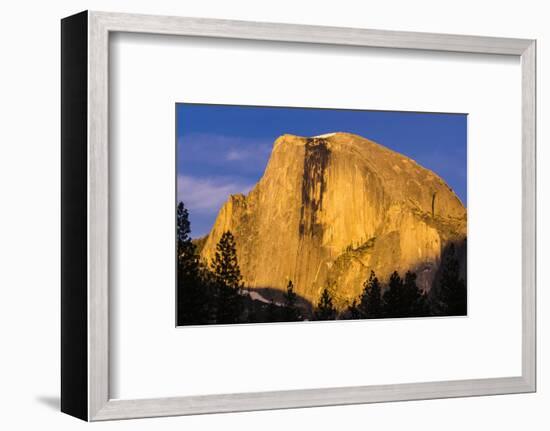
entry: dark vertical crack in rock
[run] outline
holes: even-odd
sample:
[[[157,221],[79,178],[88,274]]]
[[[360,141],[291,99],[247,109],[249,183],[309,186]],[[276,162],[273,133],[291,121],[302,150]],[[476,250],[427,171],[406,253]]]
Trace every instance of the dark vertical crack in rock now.
[[[302,185],[302,204],[300,216],[299,232],[300,236],[319,237],[322,233],[322,225],[318,220],[318,212],[322,209],[323,201],[323,196],[326,189],[326,178],[325,173],[330,157],[330,151],[326,140],[321,138],[309,138],[305,146],[305,150]]]

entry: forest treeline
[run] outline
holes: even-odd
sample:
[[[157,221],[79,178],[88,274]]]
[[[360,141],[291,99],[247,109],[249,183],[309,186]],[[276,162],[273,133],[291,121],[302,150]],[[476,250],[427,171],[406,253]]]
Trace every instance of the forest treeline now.
[[[243,282],[238,262],[234,237],[230,231],[224,232],[218,242],[213,260],[206,264],[199,259],[196,247],[192,241],[188,210],[181,201],[177,208],[177,325],[224,324],[320,320],[385,318],[466,315],[466,282],[460,277],[459,264],[453,244],[443,257],[438,283],[427,294],[420,290],[416,283],[416,273],[408,271],[402,279],[396,271],[391,275],[387,286],[382,285],[373,270],[363,285],[362,293],[345,309],[338,311],[334,304],[334,287],[323,289],[318,302],[310,309],[301,304],[290,279],[280,302],[265,302],[253,299]]]

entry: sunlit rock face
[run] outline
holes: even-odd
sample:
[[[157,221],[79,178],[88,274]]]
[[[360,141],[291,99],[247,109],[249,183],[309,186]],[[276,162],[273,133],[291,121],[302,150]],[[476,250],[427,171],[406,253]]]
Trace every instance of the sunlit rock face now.
[[[343,308],[361,293],[365,281],[373,269],[384,283],[395,269],[402,275],[408,270],[416,271],[420,288],[429,290],[440,263],[442,252],[452,242],[462,246],[466,237],[466,209],[456,195],[439,176],[406,157],[370,140],[349,133],[335,133],[312,138],[284,135],[276,139],[264,175],[247,196],[233,194],[223,206],[201,252],[201,258],[208,263],[214,257],[216,245],[224,231],[229,230],[235,237],[240,268],[246,285],[252,288],[271,288],[284,290],[289,280],[293,281],[296,293],[315,305],[324,287],[331,289],[338,307]],[[460,253],[465,254],[465,247],[459,247]]]

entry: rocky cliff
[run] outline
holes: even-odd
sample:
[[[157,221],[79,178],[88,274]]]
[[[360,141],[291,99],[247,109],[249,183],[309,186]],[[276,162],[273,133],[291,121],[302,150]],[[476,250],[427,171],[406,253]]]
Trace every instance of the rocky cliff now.
[[[338,308],[342,308],[361,292],[363,283],[373,269],[383,282],[395,269],[402,274],[408,270],[416,271],[420,288],[429,289],[436,274],[443,250],[451,242],[462,243],[466,237],[466,209],[450,187],[436,174],[404,156],[370,140],[349,133],[335,133],[309,138],[285,134],[276,140],[264,175],[248,195],[232,195],[222,207],[201,251],[201,258],[208,263],[213,258],[217,242],[224,231],[229,230],[235,235],[238,257],[245,284],[252,288],[285,289],[289,279],[293,281],[296,292],[314,305],[324,287],[332,291]]]

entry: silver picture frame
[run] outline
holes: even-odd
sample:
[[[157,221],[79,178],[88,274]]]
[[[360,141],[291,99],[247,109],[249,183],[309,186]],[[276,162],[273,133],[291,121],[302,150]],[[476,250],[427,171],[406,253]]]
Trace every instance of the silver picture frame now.
[[[391,31],[207,19],[96,12],[87,11],[61,20],[62,40],[62,283],[61,289],[62,317],[62,352],[61,411],[81,419],[91,421],[213,413],[344,405],[367,403],[536,392],[536,135],[536,40]],[[466,53],[495,54],[518,57],[521,63],[522,185],[522,375],[496,378],[348,387],[339,387],[251,393],[223,394],[147,399],[111,399],[109,389],[109,65],[109,37],[116,32],[123,32],[302,43]]]

